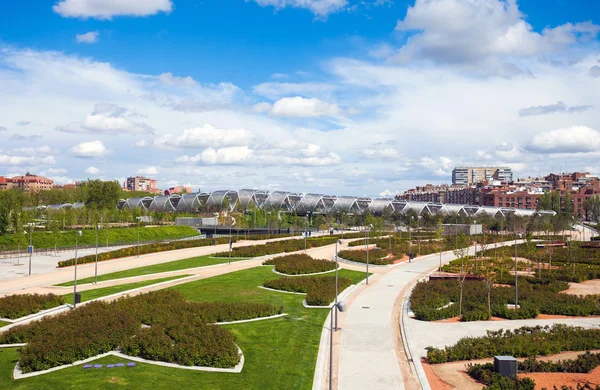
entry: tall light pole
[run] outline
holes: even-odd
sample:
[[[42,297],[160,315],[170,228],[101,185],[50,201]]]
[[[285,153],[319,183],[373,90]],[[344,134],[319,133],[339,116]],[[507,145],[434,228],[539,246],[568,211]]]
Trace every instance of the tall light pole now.
[[[335,305],[334,303],[335,311],[335,325],[334,330],[337,331],[338,329],[338,318],[337,314],[338,310],[337,311],[338,297],[338,270],[339,266],[338,257],[338,242],[340,245],[344,242],[342,240],[336,240],[335,255],[336,266],[335,271],[335,286],[336,290],[335,297]]]
[[[219,213],[214,213],[215,218],[214,233],[213,240],[214,238],[214,244],[216,247],[217,243],[216,235],[217,233],[217,229]]]
[[[367,226],[367,230],[366,247],[366,283],[368,286],[369,278],[369,245],[370,235],[370,231],[373,225],[371,224]]]
[[[82,231],[76,231],[76,236],[75,234],[76,240],[75,256],[74,269],[74,297],[73,295],[74,308],[76,308],[77,300],[77,271],[78,251],[78,237],[82,235]]]
[[[271,212],[269,212],[271,211],[267,212],[267,217],[266,219],[268,231],[268,239],[270,239],[270,218]]]
[[[139,259],[140,245],[140,225],[141,217],[137,217],[138,221],[138,226],[137,233],[138,237],[137,250],[137,256]]]
[[[229,232],[229,257],[228,264],[231,264],[231,260],[232,242],[232,221],[230,221]]]
[[[518,275],[517,254],[517,243],[516,222],[516,218],[514,214],[513,216],[513,223],[514,235],[515,257],[515,305],[514,309],[517,310],[518,304]]]
[[[34,223],[29,223],[30,227],[30,241],[28,250],[29,254],[29,276],[31,276],[32,258],[33,249],[32,240],[32,235]]]
[[[96,243],[95,262],[95,280],[94,284],[97,284],[98,268],[98,228],[98,224],[96,224]],[[138,251],[138,257],[139,255],[139,249]],[[139,236],[139,231],[138,233],[138,238]]]
[[[332,381],[333,375],[333,320],[333,314],[334,313],[330,312],[331,321],[330,330],[330,350],[329,373],[329,390],[333,389]],[[335,306],[336,311],[345,312],[346,308],[344,302],[338,302],[332,306],[332,312]]]
[[[304,236],[305,252],[307,251],[307,244],[308,226],[308,219],[309,217],[307,216],[306,220]]]

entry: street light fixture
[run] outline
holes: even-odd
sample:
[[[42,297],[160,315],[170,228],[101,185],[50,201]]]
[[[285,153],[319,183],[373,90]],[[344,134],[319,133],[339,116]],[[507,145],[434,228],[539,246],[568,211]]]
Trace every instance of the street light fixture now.
[[[28,224],[30,227],[30,241],[28,249],[29,255],[29,276],[31,276],[32,258],[33,249],[32,240],[32,235],[34,224],[35,223],[28,223]]]
[[[77,271],[78,251],[78,237],[82,235],[82,231],[76,231],[76,236],[75,234],[76,240],[75,256],[74,269],[74,293],[73,300],[74,306],[72,307],[76,308],[77,302]]]
[[[98,268],[98,238],[99,231],[98,233],[98,224],[96,224],[96,243],[95,262],[95,279],[94,284],[97,284]],[[138,238],[139,236],[139,228],[138,230]],[[138,250],[138,257],[139,255],[139,248]],[[139,244],[139,238],[138,240],[138,246]]]
[[[331,321],[330,332],[330,347],[329,382],[329,389],[332,390],[333,388],[332,383],[333,371],[333,314],[334,313],[330,312]],[[346,310],[346,306],[344,302],[340,302],[333,304],[331,310],[336,309],[336,311],[345,312]]]
[[[140,225],[141,217],[137,217],[138,223],[137,236],[138,234],[137,251],[137,256],[139,259],[140,251]]]
[[[335,254],[336,267],[335,270],[335,301],[334,305],[335,309],[335,323],[334,330],[337,331],[338,329],[338,318],[337,314],[338,312],[337,308],[338,300],[338,271],[339,267],[338,254],[338,243],[343,245],[343,241],[341,239],[336,241]]]
[[[370,224],[367,226],[367,230],[366,249],[366,282],[367,286],[369,282],[369,249],[370,233],[371,229],[374,225]]]
[[[214,213],[215,218],[214,233],[213,238],[214,242],[214,246],[218,245],[217,244],[216,233],[217,235],[217,229],[219,213],[217,212]]]

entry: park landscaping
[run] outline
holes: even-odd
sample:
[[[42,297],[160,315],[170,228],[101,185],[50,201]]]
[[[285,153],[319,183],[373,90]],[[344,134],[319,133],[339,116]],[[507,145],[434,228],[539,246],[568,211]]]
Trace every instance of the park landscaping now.
[[[152,253],[206,246],[215,245],[215,239],[198,239],[196,240],[189,240],[169,242],[148,244],[123,248],[117,250],[99,253],[98,256],[98,261],[103,261],[133,256]],[[96,254],[78,257],[78,264],[92,263],[96,261]],[[65,267],[74,265],[75,258],[58,262],[58,267]],[[226,244],[230,242],[230,238],[216,238],[216,244]]]
[[[240,257],[256,257],[273,254],[294,252],[304,250],[306,245],[306,249],[334,244],[339,238],[335,236],[324,236],[320,237],[308,238],[304,240],[300,239],[294,239],[271,242],[264,244],[240,247],[233,248],[231,252],[231,256]],[[220,257],[226,257],[230,256],[230,251],[213,254],[213,256]]]
[[[264,261],[262,265],[274,265],[274,268],[277,272],[289,275],[299,275],[324,272],[334,270],[336,267],[336,263],[328,260],[315,259],[308,255],[302,253],[300,254],[293,254],[277,257]]]
[[[305,309],[302,305],[303,296],[282,293],[258,288],[266,280],[274,278],[270,267],[258,267],[250,269],[179,285],[168,289],[181,292],[189,301],[236,303],[266,303],[278,308],[282,306],[287,316],[261,321],[220,326],[231,331],[244,354],[245,362],[242,372],[238,374],[189,371],[138,363],[135,369],[122,371],[98,370],[88,371],[79,366],[16,381],[12,380],[12,371],[19,354],[16,348],[0,349],[0,380],[6,389],[53,389],[67,385],[75,389],[104,388],[112,386],[135,386],[139,388],[171,389],[176,388],[266,388],[311,389],[319,342],[324,321],[328,313],[327,309]],[[340,270],[340,277],[347,277],[355,284],[364,278],[364,273],[345,270]],[[94,361],[101,364],[114,363],[123,360],[108,356]]]
[[[192,227],[186,226],[157,226],[153,227],[141,227],[139,230],[139,238],[140,242],[157,241],[179,239],[196,236],[198,235],[198,231]],[[51,249],[75,246],[75,230],[58,231],[51,231],[33,232],[31,236],[34,248],[39,249]],[[134,243],[138,243],[138,227],[132,228],[120,228],[98,229],[98,240],[101,246]],[[0,250],[15,250],[19,248],[23,251],[29,243],[29,234],[23,235],[10,234],[0,235]],[[78,244],[82,246],[92,246],[96,245],[96,230],[82,230],[82,235],[78,237]]]
[[[98,277],[98,281],[104,281],[139,276],[162,273],[167,272],[187,269],[207,266],[226,263],[229,261],[229,258],[218,258],[208,255],[173,261],[147,266],[141,267],[99,275]],[[78,279],[78,284],[94,283],[95,279],[94,276],[86,278]],[[73,286],[73,281],[57,284],[57,286]],[[231,262],[245,260],[245,258],[231,258]]]
[[[277,290],[307,294],[306,297],[306,303],[311,306],[327,306],[334,300],[336,293],[335,284],[336,276],[308,276],[306,277],[284,277],[277,279],[268,280],[263,283],[263,286],[269,288]],[[338,277],[338,284],[339,292],[353,284],[351,279],[343,277]]]
[[[386,250],[376,248],[374,249],[370,249],[367,254],[367,250],[343,250],[338,252],[338,257],[342,259],[356,262],[365,263],[367,262],[367,255],[369,260],[369,264],[376,265],[389,265],[394,263],[394,262],[405,255],[401,252],[390,252]]]
[[[64,300],[62,296],[51,294],[18,294],[16,295],[11,295],[0,298],[0,318],[15,319],[23,317],[32,314],[64,304]]]

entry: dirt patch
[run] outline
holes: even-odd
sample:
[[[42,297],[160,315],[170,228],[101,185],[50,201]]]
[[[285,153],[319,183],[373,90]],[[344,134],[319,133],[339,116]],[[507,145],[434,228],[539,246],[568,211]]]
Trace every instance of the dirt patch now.
[[[439,323],[450,323],[461,322],[461,317],[459,316],[455,316],[457,317],[453,317],[445,319],[434,321],[432,322]]]
[[[526,377],[530,378],[536,382],[536,389],[544,389],[542,388],[552,389],[555,385],[559,388],[564,385],[576,388],[577,384],[588,384],[593,387],[600,385],[600,367],[598,367],[591,372],[586,374],[578,373],[535,373],[518,375],[521,377]]]
[[[454,389],[454,387],[439,377],[434,371],[430,365],[426,363],[422,363],[423,368],[427,378],[429,384],[432,389],[439,390],[450,390]]]
[[[563,293],[573,295],[593,295],[600,294],[600,279],[593,279],[595,280],[590,280],[579,283],[570,283],[568,289],[561,292]]]

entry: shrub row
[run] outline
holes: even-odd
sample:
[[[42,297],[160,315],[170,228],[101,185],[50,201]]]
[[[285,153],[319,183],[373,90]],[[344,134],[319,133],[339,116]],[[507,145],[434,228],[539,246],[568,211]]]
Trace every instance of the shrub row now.
[[[518,364],[518,371],[528,373],[535,372],[554,372],[577,373],[588,373],[590,372],[600,365],[600,354],[598,353],[592,354],[589,350],[585,353],[580,355],[575,359],[567,360],[560,360],[555,362],[551,361],[540,361],[533,357],[531,357]]]
[[[320,276],[318,277],[283,277],[278,279],[268,280],[263,283],[264,287],[285,291],[302,293],[306,293],[306,301],[308,305],[315,306],[328,306],[335,298],[335,276]],[[340,277],[338,280],[338,294],[353,283],[349,278]]]
[[[520,357],[530,357],[545,356],[559,353],[563,351],[582,351],[600,349],[600,329],[586,329],[579,327],[572,327],[562,324],[556,324],[551,327],[547,326],[522,327],[514,330],[487,331],[487,335],[475,338],[471,337],[463,338],[454,345],[448,346],[443,349],[428,347],[427,358],[429,363],[434,364],[456,361],[480,359],[501,355]]]
[[[149,359],[188,365],[204,365],[214,367],[231,367],[236,365],[240,359],[233,334],[224,328],[207,324],[216,321],[228,321],[266,316],[280,313],[282,309],[271,305],[199,303],[188,302],[181,293],[169,290],[162,290],[132,297],[126,297],[110,303],[102,302],[92,302],[69,312],[50,317],[25,325],[13,327],[0,335],[0,343],[28,343],[21,351],[19,363],[24,372],[40,371],[84,359],[120,348],[124,353]]]
[[[506,377],[494,372],[494,365],[490,363],[484,364],[469,364],[467,367],[467,372],[473,379],[486,385],[486,389],[495,390],[535,390],[535,382],[529,378],[520,378],[514,379]]]
[[[491,315],[509,319],[516,319],[535,318],[538,314],[581,316],[587,316],[600,315],[600,296],[576,296],[557,293],[569,287],[565,282],[550,280],[536,280],[528,278],[519,278],[519,301],[520,309],[516,310],[507,308],[506,304],[514,304],[514,287],[495,286],[491,287]],[[458,280],[433,280],[418,283],[410,297],[411,307],[417,319],[428,321],[438,320],[458,316],[459,312],[460,286]],[[472,280],[465,280],[463,289],[462,316],[462,321],[486,320],[490,317],[487,298],[487,287],[484,281]],[[439,309],[451,302],[456,302],[447,308]]]
[[[147,244],[139,246],[139,254],[143,254],[154,253],[173,250],[190,248],[214,245],[214,239],[199,239],[197,240],[189,240],[161,243]],[[138,246],[133,246],[112,251],[100,253],[98,255],[98,261],[102,261],[138,255]],[[85,256],[78,258],[78,264],[81,264],[95,262],[95,254],[91,255]],[[57,262],[59,267],[65,267],[74,265],[74,259]],[[229,237],[215,239],[217,244],[225,244],[229,243]],[[236,240],[234,237],[233,239],[234,243]]]
[[[265,265],[274,265],[276,271],[284,274],[293,275],[308,274],[329,271],[335,269],[336,263],[332,261],[326,260],[315,259],[306,254],[292,254],[273,258],[262,263]]]
[[[334,244],[338,238],[331,236],[322,236],[324,237],[307,238],[306,240],[300,239],[294,239],[271,242],[264,244],[232,248],[231,256],[237,257],[256,257],[273,254],[282,253],[294,252],[302,250],[305,248],[305,240],[306,242],[306,248],[319,247]],[[221,252],[212,255],[218,257],[228,257],[230,252]]]
[[[395,259],[403,257],[402,253],[397,254],[392,252],[393,258],[388,258],[389,253],[387,250],[377,249],[370,249],[368,254],[369,258],[369,263],[376,265],[387,265],[392,264]],[[338,252],[338,256],[343,259],[357,262],[366,263],[367,257],[367,250],[343,250]]]
[[[0,318],[16,319],[64,304],[64,300],[62,296],[58,296],[53,294],[47,294],[43,295],[39,294],[22,294],[20,295],[12,295],[0,298]]]

